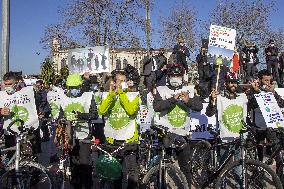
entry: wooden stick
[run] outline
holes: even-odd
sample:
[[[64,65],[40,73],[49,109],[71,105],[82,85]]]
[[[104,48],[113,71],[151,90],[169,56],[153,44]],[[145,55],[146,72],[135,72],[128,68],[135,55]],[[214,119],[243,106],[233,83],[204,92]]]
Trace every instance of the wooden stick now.
[[[219,83],[220,75],[220,67],[221,69],[220,65],[221,66],[219,63],[218,67],[217,78],[215,91],[216,90],[217,92]],[[215,106],[216,102],[216,100],[214,97],[213,105]]]

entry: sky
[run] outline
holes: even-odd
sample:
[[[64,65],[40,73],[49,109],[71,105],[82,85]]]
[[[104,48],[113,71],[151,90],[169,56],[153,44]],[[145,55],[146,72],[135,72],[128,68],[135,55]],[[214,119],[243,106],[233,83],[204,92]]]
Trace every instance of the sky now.
[[[47,55],[47,51],[43,49],[41,44],[39,43],[40,39],[43,35],[45,27],[48,25],[57,23],[60,18],[58,11],[58,7],[63,7],[72,0],[10,0],[10,20],[11,24],[10,47],[10,71],[22,71],[26,74],[35,74],[39,73],[40,65]],[[176,3],[181,3],[183,0],[155,0],[155,4],[151,15],[152,27],[159,26],[160,16],[167,16]],[[197,10],[197,18],[203,20],[208,19],[211,11],[219,0],[192,0],[192,6]],[[284,18],[284,11],[280,11],[281,7],[284,7],[284,0],[276,0],[276,6],[278,10],[272,13],[271,18],[272,27],[280,27],[284,28],[284,22],[282,18]],[[158,35],[153,35],[154,42]],[[0,15],[1,21],[2,23],[2,15]],[[2,10],[2,2],[0,6]],[[0,32],[0,36],[2,36],[1,30]]]

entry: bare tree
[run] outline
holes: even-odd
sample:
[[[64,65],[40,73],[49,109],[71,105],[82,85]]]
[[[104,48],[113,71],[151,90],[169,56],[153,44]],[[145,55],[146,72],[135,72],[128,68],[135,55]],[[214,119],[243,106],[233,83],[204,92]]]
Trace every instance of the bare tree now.
[[[143,20],[141,14],[141,9],[144,9],[144,0],[103,0],[105,1],[97,0],[73,0],[65,8],[60,8],[59,12],[62,17],[62,21],[55,25],[46,29],[45,34],[41,42],[46,46],[47,42],[50,42],[50,38],[58,35],[59,33],[63,38],[64,44],[68,44],[71,41],[79,43],[86,46],[91,45],[105,45],[107,44],[111,47],[125,47],[140,46],[143,42],[140,35],[138,38],[138,33],[141,32],[141,27],[143,24]]]
[[[168,17],[162,17],[161,20],[161,26],[162,28],[160,32],[161,36],[161,41],[162,45],[169,48],[173,47],[176,42],[176,38],[179,36],[183,36],[185,40],[186,45],[191,48],[195,47],[196,41],[196,27],[195,29],[197,19],[196,18],[196,12],[194,8],[186,4],[182,3],[182,4],[178,6],[173,8]]]
[[[270,13],[274,10],[274,0],[269,1],[261,0],[249,0],[251,1],[243,0],[230,0],[222,1],[220,0],[217,6],[212,12],[210,18],[211,18],[210,22],[213,24],[219,25],[235,29],[237,30],[237,34],[236,43],[238,47],[246,41],[253,41],[257,43],[260,47],[264,47],[267,40],[270,36],[266,34],[268,34],[270,30],[269,17]]]

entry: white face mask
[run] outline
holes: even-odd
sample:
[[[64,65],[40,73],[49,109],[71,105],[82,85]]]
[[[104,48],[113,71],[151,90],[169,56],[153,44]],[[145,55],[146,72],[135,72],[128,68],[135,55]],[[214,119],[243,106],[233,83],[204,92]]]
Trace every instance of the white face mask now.
[[[122,90],[126,90],[128,87],[127,83],[126,82],[122,82],[121,84]]]
[[[179,77],[173,77],[171,78],[170,79],[170,85],[174,87],[178,87],[182,85],[183,81],[183,79]]]
[[[5,87],[5,91],[8,92],[6,93],[10,95],[15,93],[16,91],[15,87],[13,86],[8,86],[10,87]]]

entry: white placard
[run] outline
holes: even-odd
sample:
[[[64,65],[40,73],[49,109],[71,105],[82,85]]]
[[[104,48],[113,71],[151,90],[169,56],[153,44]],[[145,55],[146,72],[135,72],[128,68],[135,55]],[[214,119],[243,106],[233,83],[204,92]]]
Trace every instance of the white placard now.
[[[284,120],[283,115],[279,106],[273,94],[274,93],[269,92],[268,93],[264,93],[254,94],[255,97],[260,109],[266,123],[267,127],[276,128],[283,127],[284,125]]]

